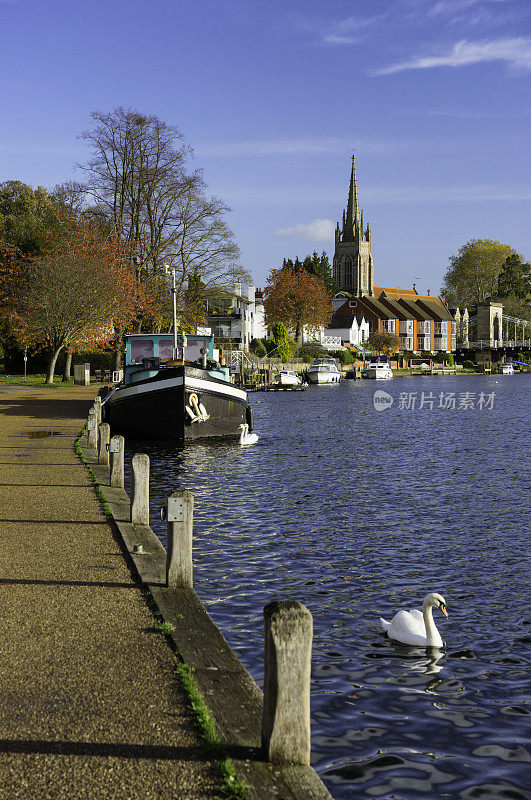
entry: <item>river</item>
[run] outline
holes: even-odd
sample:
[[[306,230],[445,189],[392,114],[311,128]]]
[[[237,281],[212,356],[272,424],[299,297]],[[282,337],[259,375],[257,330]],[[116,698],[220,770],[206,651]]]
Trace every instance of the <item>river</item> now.
[[[165,528],[158,514],[164,498],[175,488],[189,488],[195,495],[194,585],[205,606],[249,671],[261,684],[263,667],[262,608],[270,600],[291,598],[302,601],[314,615],[312,687],[312,763],[336,800],[386,799],[517,800],[531,797],[529,677],[531,636],[529,538],[530,482],[528,449],[531,375],[507,376],[456,376],[397,378],[390,382],[346,381],[339,385],[309,387],[308,391],[251,394],[258,444],[244,448],[235,443],[200,443],[180,449],[169,443],[127,441],[128,453],[147,452],[151,459],[151,525],[164,542]],[[378,616],[389,618],[399,609],[421,608],[423,597],[435,590],[447,599],[448,621],[435,609],[434,616],[447,648],[431,653],[394,644],[380,633]],[[388,396],[375,408],[374,391],[386,392]]]

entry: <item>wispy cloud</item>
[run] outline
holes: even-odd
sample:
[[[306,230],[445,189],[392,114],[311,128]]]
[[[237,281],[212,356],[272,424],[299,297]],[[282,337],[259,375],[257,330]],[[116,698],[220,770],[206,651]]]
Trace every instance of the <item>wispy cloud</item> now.
[[[437,0],[429,11],[430,15],[438,16],[443,15],[453,15],[464,11],[467,9],[480,5],[485,5],[486,3],[497,4],[508,2],[505,0]]]
[[[473,185],[456,186],[386,187],[368,187],[364,193],[365,202],[404,204],[422,203],[473,202],[515,202],[531,200],[531,188],[511,185],[503,186],[492,184],[477,184]]]
[[[330,27],[329,32],[323,39],[323,43],[333,45],[345,45],[357,43],[361,42],[368,31],[385,18],[388,14],[382,14],[369,17],[359,17],[351,16],[347,18],[336,22]]]
[[[381,204],[404,205],[425,204],[514,202],[531,201],[531,188],[527,186],[491,184],[477,184],[441,186],[365,186],[363,193],[363,203],[368,215],[372,217],[371,208]],[[339,217],[340,209],[344,206],[345,194],[340,188],[328,186],[302,186],[271,188],[265,187],[233,186],[216,187],[216,192],[235,207],[252,205],[285,209],[288,214],[294,205],[300,208],[316,209],[326,207],[332,209],[336,208]],[[329,220],[317,219],[310,223],[281,228],[276,234],[280,236],[304,236],[310,239],[310,234],[328,236],[320,241],[332,241],[335,224]]]
[[[489,119],[516,119],[531,116],[531,110],[523,109],[514,112],[496,111],[483,111],[479,112],[447,109],[435,110],[426,109],[413,110],[409,109],[403,112],[403,115],[414,116],[421,116],[447,118],[470,120]]]
[[[331,242],[334,238],[335,223],[331,220],[327,219],[316,219],[311,222],[306,224],[300,224],[290,227],[282,228],[276,231],[276,235],[282,237],[298,237],[317,242]]]
[[[416,57],[408,61],[399,63],[374,71],[372,75],[388,75],[408,70],[427,69],[439,67],[460,67],[468,65],[501,60],[505,62],[513,69],[521,72],[531,70],[531,37],[516,37],[485,41],[472,41],[462,40],[456,43],[448,53],[441,55],[436,55]]]
[[[230,157],[243,156],[260,157],[264,156],[337,154],[342,156],[353,148],[367,154],[377,154],[389,152],[394,152],[404,146],[399,144],[394,140],[377,139],[363,140],[330,137],[318,138],[295,137],[291,139],[279,139],[248,141],[206,142],[196,144],[194,149],[203,156]]]

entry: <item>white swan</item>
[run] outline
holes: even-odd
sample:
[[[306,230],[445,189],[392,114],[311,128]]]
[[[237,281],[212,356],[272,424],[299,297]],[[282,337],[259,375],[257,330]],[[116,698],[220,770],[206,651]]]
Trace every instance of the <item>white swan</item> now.
[[[422,646],[443,647],[443,642],[432,616],[432,608],[438,608],[447,618],[446,603],[443,597],[437,593],[430,593],[423,600],[422,612],[417,609],[413,609],[409,612],[402,610],[397,613],[390,622],[380,618],[382,628],[390,638],[407,645]]]
[[[249,427],[247,423],[243,423],[238,426],[241,430],[240,438],[239,441],[240,445],[248,445],[256,443],[258,440],[258,435],[253,433],[248,433]]]

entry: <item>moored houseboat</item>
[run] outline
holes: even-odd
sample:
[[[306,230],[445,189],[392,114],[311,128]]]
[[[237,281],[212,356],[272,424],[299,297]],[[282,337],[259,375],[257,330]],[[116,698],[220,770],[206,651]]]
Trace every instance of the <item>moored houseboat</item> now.
[[[240,436],[240,425],[247,423],[252,431],[252,412],[248,402],[246,392],[234,386],[230,381],[228,369],[219,365],[214,359],[213,336],[192,336],[182,337],[185,358],[174,358],[173,336],[166,334],[138,334],[125,337],[126,351],[123,381],[103,398],[102,408],[105,420],[110,423],[112,432],[150,438],[175,439],[184,441],[207,438]]]

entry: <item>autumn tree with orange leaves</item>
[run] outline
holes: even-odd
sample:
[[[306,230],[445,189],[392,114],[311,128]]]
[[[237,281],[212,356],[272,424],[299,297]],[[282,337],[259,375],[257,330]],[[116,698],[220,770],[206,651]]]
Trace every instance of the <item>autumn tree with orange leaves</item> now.
[[[293,331],[295,339],[299,340],[304,327],[311,332],[316,331],[322,326],[326,326],[330,320],[333,312],[332,297],[326,288],[322,279],[315,275],[310,274],[304,269],[296,270],[291,265],[284,263],[282,268],[271,271],[264,292],[264,300],[266,323],[271,326],[280,321]]]
[[[0,299],[11,330],[22,345],[47,348],[49,356],[46,382],[52,384],[57,358],[63,348],[72,351],[105,345],[113,339],[115,327],[125,327],[140,313],[146,311],[149,300],[131,270],[123,264],[127,262],[117,237],[105,235],[99,227],[74,217],[64,217],[59,230],[48,234],[39,257],[25,256],[5,247],[1,256]]]

